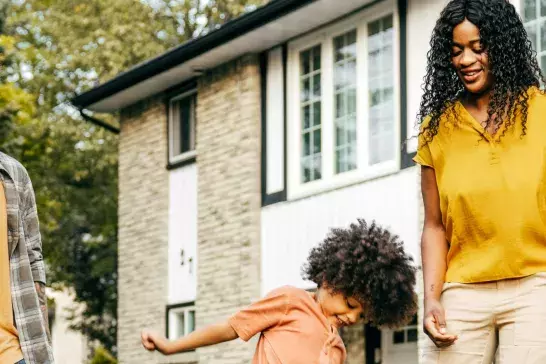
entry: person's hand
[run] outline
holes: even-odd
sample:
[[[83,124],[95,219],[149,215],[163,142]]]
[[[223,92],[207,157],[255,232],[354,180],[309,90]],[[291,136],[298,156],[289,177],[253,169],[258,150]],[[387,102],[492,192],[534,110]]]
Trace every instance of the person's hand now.
[[[141,334],[141,340],[142,344],[146,350],[151,351],[155,351],[156,347],[152,337],[154,335],[151,331],[147,330],[143,330]]]
[[[141,338],[142,344],[146,350],[151,351],[157,350],[163,354],[168,354],[168,342],[166,338],[159,334],[153,331],[147,330],[143,330],[141,334]]]
[[[423,323],[423,327],[424,331],[439,349],[440,348],[451,346],[458,338],[456,335],[448,334],[446,329],[445,314],[442,304],[437,300],[427,300],[425,303],[425,315]]]

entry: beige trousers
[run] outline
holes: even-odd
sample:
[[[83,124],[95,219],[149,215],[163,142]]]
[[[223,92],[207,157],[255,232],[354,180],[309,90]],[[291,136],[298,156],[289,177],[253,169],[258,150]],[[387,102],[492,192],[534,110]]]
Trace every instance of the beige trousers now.
[[[525,278],[493,282],[472,284],[446,283],[443,288],[442,301],[446,314],[447,333],[458,335],[458,340],[450,347],[439,349],[427,337],[420,364],[546,364],[546,273],[539,273]],[[497,359],[494,361],[497,350]]]

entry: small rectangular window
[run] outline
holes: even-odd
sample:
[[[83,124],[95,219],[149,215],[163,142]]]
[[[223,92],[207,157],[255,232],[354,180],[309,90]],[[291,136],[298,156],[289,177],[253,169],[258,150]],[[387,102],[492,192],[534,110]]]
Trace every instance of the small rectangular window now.
[[[414,343],[418,341],[417,317],[417,315],[415,315],[409,325],[399,330],[392,333],[392,343],[395,345],[410,343]]]
[[[168,312],[167,315],[168,319],[167,326],[167,336],[170,340],[174,340],[187,335],[194,331],[195,331],[195,308],[192,303],[190,304],[184,304],[179,307],[175,306],[166,308]]]
[[[357,34],[356,29],[334,38],[334,112],[335,134],[335,173],[337,174],[353,170],[357,168],[357,111],[356,109],[357,99]]]
[[[321,179],[322,168],[321,155],[322,148],[321,141],[321,110],[322,102],[321,79],[321,45],[300,52],[300,104],[302,120],[301,127],[301,140],[302,144],[301,159],[301,182],[305,183],[316,180]]]
[[[197,100],[195,91],[190,93],[174,98],[169,102],[169,155],[169,162],[174,163],[194,156],[195,146],[196,122],[196,102]]]
[[[368,78],[369,100],[369,164],[372,165],[394,159],[395,155],[395,117],[394,112],[395,108],[394,91],[394,71],[392,62],[394,45],[393,16],[390,15],[368,24]]]
[[[527,35],[531,42],[534,50],[536,51],[539,64],[543,72],[546,72],[546,0],[521,0],[521,13]]]

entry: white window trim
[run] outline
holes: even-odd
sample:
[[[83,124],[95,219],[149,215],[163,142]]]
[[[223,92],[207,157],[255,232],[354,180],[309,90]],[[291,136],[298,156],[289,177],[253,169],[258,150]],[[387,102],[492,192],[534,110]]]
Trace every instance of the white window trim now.
[[[170,308],[168,312],[169,318],[169,326],[167,329],[168,337],[170,340],[174,340],[186,335],[189,334],[189,321],[188,319],[190,310],[195,312],[195,307],[193,304],[185,306]],[[171,332],[171,328],[173,328],[176,320],[177,314],[184,312],[184,335],[178,336],[175,337],[173,332]]]
[[[542,35],[542,26],[546,26],[546,16],[540,16],[541,5],[540,1],[534,0],[535,6],[537,13],[537,17],[533,20],[527,21],[523,20],[525,8],[524,0],[521,0],[516,4],[520,6],[517,10],[519,11],[524,27],[533,26],[537,32],[536,36],[542,40],[536,44],[541,49],[534,49],[537,53],[537,60],[540,67],[542,66],[541,62],[541,58],[546,55],[546,48],[542,48],[542,42],[543,44]],[[537,41],[536,37],[534,41]]]
[[[525,0],[509,0],[509,2],[513,4],[515,8],[518,13],[518,14],[522,15],[521,13],[521,9],[522,11],[524,5],[523,2]]]
[[[169,138],[168,142],[169,158],[169,163],[172,164],[185,161],[190,159],[196,157],[197,154],[195,149],[178,155],[174,155],[173,148],[173,139],[174,135],[172,131],[173,131],[173,125],[174,117],[173,112],[174,108],[172,104],[182,99],[193,96],[197,94],[197,90],[195,89],[176,96],[170,99],[168,105],[169,109],[168,118],[169,118],[168,123],[169,133],[168,131]],[[195,119],[193,128],[196,128],[197,121]]]
[[[395,344],[393,341],[395,332],[403,330],[407,332],[405,334],[406,336],[409,329],[416,329],[419,336],[419,331],[418,324],[415,325],[410,325],[403,327],[398,330],[392,330],[388,329],[382,330],[382,343],[384,343],[384,348],[386,352],[391,353],[410,352],[415,351],[418,346],[418,340],[414,342],[406,342],[399,344]]]
[[[395,135],[394,146],[395,156],[393,160],[370,166],[364,166],[364,162],[368,160],[368,137],[369,125],[367,121],[368,115],[368,93],[361,90],[368,90],[367,64],[367,27],[370,22],[392,14],[394,32],[393,49],[394,85],[400,85],[399,58],[399,42],[400,30],[397,6],[394,1],[388,0],[349,17],[337,23],[295,40],[288,45],[287,77],[288,81],[287,91],[288,131],[288,199],[292,200],[335,189],[397,172],[400,166],[400,88],[395,86],[394,95]],[[357,30],[357,154],[357,169],[339,174],[334,174],[334,147],[333,98],[333,38],[356,28]],[[301,127],[299,83],[299,52],[321,43],[321,71],[324,77],[321,84],[322,102],[321,119],[322,134],[322,179],[300,184],[301,176],[300,164],[301,158]]]

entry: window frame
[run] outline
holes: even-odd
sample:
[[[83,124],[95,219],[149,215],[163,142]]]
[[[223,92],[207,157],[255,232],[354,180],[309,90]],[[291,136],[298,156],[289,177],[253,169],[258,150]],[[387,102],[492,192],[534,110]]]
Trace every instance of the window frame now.
[[[287,68],[287,119],[288,175],[287,198],[292,200],[347,186],[400,171],[401,147],[401,112],[400,63],[400,29],[398,8],[393,0],[389,0],[374,5],[342,20],[296,39],[288,43]],[[368,59],[368,24],[389,15],[393,18],[393,59],[394,109],[393,113],[394,117],[393,159],[371,166],[367,165],[369,150],[369,124]],[[340,174],[335,174],[334,77],[334,38],[356,29],[357,33],[357,103],[356,107],[357,153],[357,168]],[[322,74],[321,85],[322,104],[321,109],[321,146],[322,162],[321,179],[305,183],[301,182],[301,161],[302,151],[301,147],[300,70],[300,53],[321,44],[321,70]]]
[[[310,169],[309,182],[322,179],[322,132],[323,128],[322,121],[323,92],[322,87],[322,77],[323,73],[322,64],[322,44],[317,44],[298,52],[298,68],[299,72],[298,79],[298,93],[300,97],[298,111],[301,118],[302,107],[307,107],[309,115],[309,126],[301,128],[301,119],[300,117],[300,142],[303,135],[309,135],[309,154],[305,155],[300,154],[300,167],[303,158],[308,159],[309,167],[313,164],[312,160],[317,159],[321,162],[317,178],[314,169]],[[301,73],[301,61],[300,56],[304,53],[309,53],[309,72],[305,73]],[[307,100],[301,100],[301,84],[304,78],[308,81],[309,89],[309,94]],[[314,145],[315,133],[319,131],[320,149],[318,152],[314,150],[315,144]],[[314,94],[315,77],[318,75],[320,88],[318,96]],[[315,104],[319,103],[319,113],[320,117],[318,124],[315,124],[316,119],[314,118],[315,110]],[[320,56],[320,63],[319,67],[315,69],[314,60],[314,56],[317,52]],[[303,177],[300,169],[300,179]]]
[[[417,315],[413,318],[415,321],[415,323],[411,323],[408,325],[403,327],[398,330],[393,330],[391,334],[391,345],[395,347],[401,347],[405,345],[410,344],[412,345],[418,342],[418,337],[419,333],[418,326],[418,319]],[[403,332],[404,334],[404,341],[401,343],[395,343],[394,340],[394,335],[399,332]],[[409,341],[408,338],[408,332],[411,330],[416,330],[417,334],[417,339],[414,341]]]
[[[349,156],[348,150],[352,148],[358,149],[358,142],[356,139],[356,127],[358,122],[356,119],[357,109],[356,111],[358,84],[358,79],[349,84],[345,84],[342,88],[336,90],[336,66],[341,64],[345,67],[353,61],[356,69],[358,54],[355,54],[355,58],[343,56],[341,60],[334,59],[333,84],[334,88],[333,103],[333,118],[334,128],[333,132],[334,148],[334,153],[333,157],[334,165],[334,175],[348,172],[357,169],[357,154],[354,155],[354,169],[351,164],[352,160],[346,161],[344,166],[337,161],[338,152],[345,155],[348,160]],[[358,42],[358,29],[355,28],[347,32],[332,39],[334,44],[333,49],[335,58],[337,44],[335,42],[341,40],[343,47],[348,46],[349,35],[354,35],[354,46],[356,51]],[[349,96],[353,90],[355,99],[354,120],[349,120],[351,113],[349,110]],[[338,123],[344,124],[342,130],[346,134],[343,142],[338,143],[338,133],[337,129]],[[343,115],[338,118],[337,111],[338,96],[342,96],[343,100]],[[355,140],[352,141],[348,131],[348,123],[354,121],[355,131]]]
[[[533,0],[535,7],[536,15],[535,19],[531,20],[525,20],[525,0],[520,0],[519,5],[520,6],[519,11],[523,24],[533,45],[537,45],[533,47],[537,54],[537,61],[543,72],[546,72],[546,41],[542,38],[546,38],[546,14],[542,15],[540,14],[542,5],[540,0]],[[534,39],[530,38],[528,30],[531,27],[533,27],[536,33],[535,34]],[[542,60],[544,57],[544,65]]]
[[[418,350],[419,340],[419,318],[416,313],[415,318],[415,324],[411,324],[403,327],[399,329],[395,330],[388,329],[382,330],[382,342],[387,353],[397,353],[412,352]],[[394,334],[401,331],[405,332],[404,333],[404,343],[394,343]],[[408,331],[411,330],[417,330],[417,340],[412,342],[407,341]]]
[[[167,111],[168,119],[168,160],[169,166],[177,165],[186,162],[190,162],[196,158],[196,141],[197,107],[197,89],[192,89],[169,98],[167,102],[168,112]],[[175,117],[174,113],[177,108],[173,105],[188,97],[193,99],[193,121],[190,125],[190,132],[194,135],[190,136],[193,140],[193,149],[179,154],[174,154],[174,124],[175,120],[180,121],[178,117]]]
[[[191,330],[189,333],[188,322],[188,317],[190,312],[193,311],[194,313],[194,332],[196,327],[196,311],[195,302],[191,302],[181,303],[180,304],[168,305],[166,308],[166,317],[165,336],[170,340],[174,340],[183,336],[185,336],[192,332]],[[171,324],[175,318],[175,316],[182,312],[184,313],[184,334],[182,335],[174,336],[174,333],[171,332]]]

